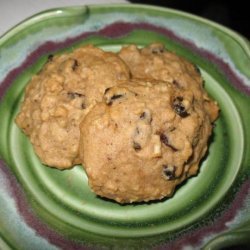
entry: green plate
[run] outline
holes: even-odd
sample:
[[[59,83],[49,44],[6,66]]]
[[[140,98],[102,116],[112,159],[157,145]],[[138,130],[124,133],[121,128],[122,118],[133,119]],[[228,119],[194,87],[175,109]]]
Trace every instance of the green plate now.
[[[140,5],[121,5],[83,6],[49,10],[38,14],[19,24],[0,38],[0,181],[1,185],[0,200],[0,249],[166,249],[216,249],[236,245],[241,247],[250,245],[250,183],[249,179],[250,165],[250,49],[248,41],[233,31],[204,19],[185,13],[174,10]],[[199,174],[187,181],[177,189],[173,197],[159,202],[124,205],[96,197],[88,187],[86,174],[81,166],[77,166],[70,170],[61,171],[43,166],[34,153],[29,141],[14,123],[24,93],[24,89],[30,78],[42,68],[49,54],[61,53],[89,43],[110,51],[117,51],[124,45],[133,43],[142,46],[156,41],[164,43],[167,48],[186,58],[200,67],[207,91],[219,103],[221,111],[212,136],[208,153],[201,166]]]

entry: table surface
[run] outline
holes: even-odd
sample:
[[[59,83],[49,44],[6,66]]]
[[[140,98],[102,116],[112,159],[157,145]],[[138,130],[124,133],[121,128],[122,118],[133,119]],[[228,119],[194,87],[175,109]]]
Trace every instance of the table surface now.
[[[14,26],[25,19],[37,13],[47,9],[65,6],[81,5],[90,4],[96,4],[119,3],[126,3],[126,0],[69,0],[13,0],[0,0],[0,36],[2,35]]]

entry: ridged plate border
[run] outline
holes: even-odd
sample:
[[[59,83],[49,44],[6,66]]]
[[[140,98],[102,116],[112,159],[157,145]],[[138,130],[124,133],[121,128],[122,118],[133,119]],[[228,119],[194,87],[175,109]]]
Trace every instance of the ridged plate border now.
[[[1,121],[0,142],[0,181],[2,188],[0,208],[1,237],[0,244],[1,248],[36,249],[78,249],[107,247],[122,248],[153,248],[174,249],[186,247],[199,248],[220,247],[235,244],[249,245],[249,170],[250,166],[249,145],[249,132],[250,116],[248,112],[250,87],[249,78],[250,73],[249,44],[245,39],[233,32],[219,25],[191,15],[173,10],[139,5],[107,5],[103,6],[74,7],[51,10],[38,14],[13,28],[0,39],[0,117]],[[33,74],[40,70],[49,54],[67,51],[82,44],[91,43],[108,50],[116,51],[124,44],[135,43],[142,46],[154,41],[161,41],[170,49],[199,65],[206,83],[207,90],[221,105],[221,115],[216,125],[214,136],[211,142],[209,154],[203,163],[199,174],[177,190],[174,198],[155,203],[124,206],[96,198],[88,189],[86,175],[80,166],[68,171],[60,172],[43,167],[35,156],[29,143],[16,127],[13,122],[21,100],[24,86]]]

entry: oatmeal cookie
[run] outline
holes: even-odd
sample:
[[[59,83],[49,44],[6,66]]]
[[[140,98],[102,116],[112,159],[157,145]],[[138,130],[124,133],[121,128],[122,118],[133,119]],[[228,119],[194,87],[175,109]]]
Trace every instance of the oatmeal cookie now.
[[[114,85],[118,84],[119,80],[124,80],[129,78],[129,71],[126,65],[116,54],[110,52],[106,52],[90,45],[75,50],[70,53],[54,56],[49,56],[49,60],[42,70],[32,78],[26,89],[24,100],[21,106],[21,110],[16,119],[16,123],[30,138],[36,153],[44,164],[61,169],[68,168],[81,162],[78,155],[80,134],[79,127],[79,123],[97,101],[101,101],[105,89]]]
[[[207,142],[212,130],[211,118],[204,105],[205,101],[197,98],[192,89],[180,89],[171,83],[157,80],[134,79],[117,86],[106,89],[103,101],[95,105],[80,124],[81,135],[80,140],[80,156],[89,179],[89,184],[93,191],[100,196],[115,200],[121,203],[126,203],[155,200],[171,196],[177,185],[187,178],[197,173],[199,164],[207,149]]]
[[[204,104],[208,114],[210,115],[211,120],[215,120],[218,115],[218,108],[216,103],[210,101],[210,99],[207,94],[204,90],[203,85],[203,81],[200,70],[197,66],[191,63],[185,59],[179,56],[172,52],[166,50],[163,44],[157,43],[153,43],[146,47],[139,49],[136,45],[132,45],[125,47],[123,47],[119,53],[119,55],[127,64],[131,71],[133,77],[138,78],[144,78],[153,79],[171,82],[174,85],[179,88],[185,89],[189,89],[191,88],[196,98],[202,100],[208,100]]]

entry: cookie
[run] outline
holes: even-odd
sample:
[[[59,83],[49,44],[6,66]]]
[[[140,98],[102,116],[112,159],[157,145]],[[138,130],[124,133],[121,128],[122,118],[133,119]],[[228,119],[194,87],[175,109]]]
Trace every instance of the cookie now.
[[[61,169],[68,168],[80,163],[79,154],[79,136],[80,138],[79,123],[97,101],[101,101],[105,89],[117,84],[121,80],[129,79],[129,71],[126,65],[116,54],[110,52],[106,52],[90,45],[75,50],[70,53],[54,56],[49,56],[48,62],[41,71],[31,79],[26,89],[24,100],[21,106],[21,110],[16,119],[17,124],[30,139],[35,151],[43,163],[49,166]]]
[[[211,120],[215,120],[218,115],[218,107],[216,103],[210,101],[210,99],[207,94],[204,90],[203,85],[204,82],[201,76],[201,73],[199,68],[185,59],[165,49],[164,45],[159,43],[153,43],[146,47],[139,49],[136,45],[132,45],[125,47],[123,47],[119,53],[119,55],[127,64],[131,71],[133,77],[138,78],[142,78],[153,79],[171,82],[173,84],[178,88],[187,89],[191,88],[196,98],[202,100],[207,100],[204,105],[207,111],[211,118]]]
[[[191,89],[180,89],[171,83],[157,80],[135,79],[113,87],[106,89],[103,100],[92,108],[80,124],[81,135],[80,140],[80,156],[88,177],[90,187],[97,195],[111,199],[121,203],[126,203],[156,200],[171,196],[177,185],[187,178],[197,173],[199,164],[207,149],[207,143],[212,130],[212,121],[210,116],[207,112],[204,104],[206,100],[198,99]]]

